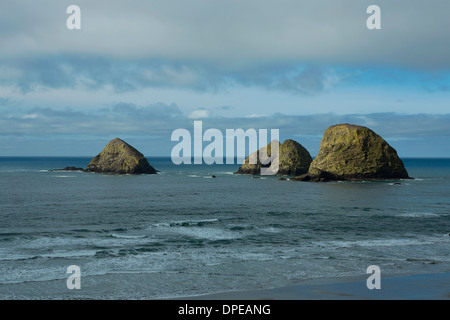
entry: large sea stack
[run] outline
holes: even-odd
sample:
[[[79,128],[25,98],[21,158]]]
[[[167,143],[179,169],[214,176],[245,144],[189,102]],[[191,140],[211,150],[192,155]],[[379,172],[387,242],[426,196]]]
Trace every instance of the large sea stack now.
[[[262,165],[261,163],[259,154],[264,149],[269,157],[271,156],[272,143],[277,143],[279,147],[279,169],[277,173],[279,175],[289,175],[294,176],[303,174],[307,172],[312,160],[312,157],[306,149],[296,141],[288,139],[283,142],[283,144],[276,140],[274,140],[245,159],[245,161],[236,173],[239,174],[248,174],[257,175],[261,174],[261,167],[268,167],[271,165]],[[250,164],[250,157],[254,156],[257,160],[257,164]]]
[[[296,178],[296,180],[326,181],[331,180],[373,180],[396,179],[408,179],[409,177],[403,163],[397,154],[396,150],[389,145],[385,140],[373,131],[368,128],[362,126],[347,124],[340,124],[329,127],[325,132],[322,139],[319,153],[314,159],[311,164],[307,174]]]
[[[101,153],[99,154],[91,160],[87,167],[86,172],[106,173],[113,174],[155,174],[157,172],[149,163],[143,154],[127,143],[120,139],[116,138],[108,143]]]

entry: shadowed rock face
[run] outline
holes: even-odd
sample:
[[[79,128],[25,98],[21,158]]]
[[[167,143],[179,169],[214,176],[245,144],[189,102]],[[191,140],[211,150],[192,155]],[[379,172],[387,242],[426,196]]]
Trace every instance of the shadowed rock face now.
[[[155,174],[157,171],[150,165],[145,157],[137,150],[125,142],[118,138],[116,138],[107,144],[103,151],[91,160],[87,167],[86,172],[106,173],[117,174]]]
[[[308,173],[302,177],[299,177],[295,180],[312,181],[343,180],[352,180],[401,179],[405,179],[409,178],[408,174],[401,160],[398,156],[396,150],[389,145],[386,141],[370,129],[361,126],[346,124],[340,124],[329,127],[324,133],[321,143],[320,151],[315,159],[311,163]]]
[[[261,167],[267,167],[271,164],[266,165],[262,165],[260,160],[259,155],[262,150],[266,150],[268,156],[271,156],[272,143],[277,143],[279,147],[279,169],[277,173],[279,175],[298,175],[306,173],[312,160],[311,156],[305,148],[296,141],[288,139],[281,144],[276,140],[271,141],[267,146],[260,149],[248,157],[246,159],[236,173],[239,174],[248,174],[257,175],[261,174]],[[256,157],[258,163],[254,164],[250,164],[250,158],[252,155]]]

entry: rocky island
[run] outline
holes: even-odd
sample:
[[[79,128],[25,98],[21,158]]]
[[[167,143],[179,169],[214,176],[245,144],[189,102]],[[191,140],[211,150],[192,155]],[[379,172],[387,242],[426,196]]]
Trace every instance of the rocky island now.
[[[402,161],[398,156],[396,150],[389,145],[385,140],[373,131],[366,127],[348,124],[339,124],[330,127],[325,131],[321,143],[320,150],[318,154],[311,163],[307,173],[291,179],[299,181],[321,181],[344,180],[374,180],[397,179],[410,179]]]
[[[288,139],[283,142],[283,144],[276,140],[274,140],[264,147],[253,153],[253,154],[246,158],[244,162],[235,174],[244,174],[259,175],[261,171],[261,167],[265,167],[261,163],[259,156],[260,152],[264,149],[269,157],[271,156],[271,147],[272,143],[277,143],[279,148],[279,169],[277,173],[279,175],[300,175],[306,173],[312,161],[312,158],[308,151],[300,144],[294,140]],[[257,162],[256,164],[251,164],[249,160],[251,156],[256,156]],[[271,165],[268,163],[267,167]]]
[[[157,172],[149,163],[142,153],[141,153],[133,147],[124,141],[118,138],[116,138],[109,142],[103,150],[91,160],[86,169],[71,167],[64,168],[56,171],[78,171],[113,174],[156,174]]]

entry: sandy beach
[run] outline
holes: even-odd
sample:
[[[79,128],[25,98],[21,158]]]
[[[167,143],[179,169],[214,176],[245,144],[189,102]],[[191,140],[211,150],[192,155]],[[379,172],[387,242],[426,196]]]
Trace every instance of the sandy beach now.
[[[183,298],[187,300],[446,300],[450,299],[450,272],[440,273],[396,276],[386,276],[381,279],[381,288],[369,290],[366,285],[367,277],[310,280],[300,284],[286,287],[260,290],[228,292]]]

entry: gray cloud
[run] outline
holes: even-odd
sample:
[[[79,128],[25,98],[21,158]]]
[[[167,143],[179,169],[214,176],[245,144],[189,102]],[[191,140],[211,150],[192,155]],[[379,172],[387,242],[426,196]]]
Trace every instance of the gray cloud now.
[[[7,69],[11,75],[0,77],[0,84],[6,86],[14,86],[24,93],[48,88],[55,89],[65,88],[89,90],[96,90],[110,86],[117,92],[126,92],[150,87],[157,88],[172,88],[187,89],[202,92],[216,92],[233,85],[262,87],[271,90],[285,91],[303,94],[312,94],[320,92],[345,78],[347,72],[337,73],[334,69],[309,65],[305,66],[287,65],[270,65],[254,67],[243,67],[239,70],[222,70],[221,67],[206,64],[190,63],[182,64],[159,59],[153,60],[146,59],[129,61],[113,58],[104,58],[97,56],[56,55],[43,57],[0,59],[0,69]]]
[[[122,102],[97,111],[56,110],[49,108],[34,108],[17,110],[13,113],[3,113],[0,117],[0,138],[19,137],[23,140],[41,139],[43,145],[47,140],[47,148],[51,150],[50,140],[59,139],[68,139],[77,146],[77,140],[108,139],[115,136],[130,137],[138,141],[148,141],[151,146],[151,154],[168,155],[173,144],[170,140],[171,132],[178,128],[185,128],[192,132],[194,119],[189,118],[189,114],[183,114],[177,106],[161,103],[143,106]],[[357,114],[340,115],[331,113],[300,116],[287,115],[278,113],[273,115],[248,118],[244,117],[209,117],[203,120],[203,129],[216,128],[223,132],[227,129],[280,129],[280,140],[289,138],[299,141],[313,154],[317,154],[323,132],[329,126],[339,123],[349,123],[367,126],[382,136],[402,154],[409,155],[426,155],[424,150],[440,155],[450,156],[439,146],[450,137],[450,114],[441,115],[419,114],[408,115],[391,113]],[[3,140],[2,145],[7,149],[9,142]],[[83,150],[83,145],[77,147]],[[431,147],[437,141],[433,148]]]
[[[3,113],[0,118],[2,122],[0,133],[9,134],[17,132],[34,135],[54,133],[91,134],[113,133],[119,130],[133,134],[151,134],[165,132],[170,132],[177,128],[191,128],[194,120],[189,118],[189,114],[183,114],[177,105],[160,103],[144,106],[138,106],[132,103],[121,102],[103,109],[88,111],[75,111],[70,109],[60,110],[38,107],[20,110],[14,114]],[[272,128],[280,129],[280,133],[286,136],[320,136],[327,127],[338,123],[348,123],[366,126],[385,136],[412,139],[427,136],[450,136],[450,114],[437,115],[427,114],[409,114],[383,113],[361,114],[339,114],[331,113],[307,115],[289,115],[276,113],[270,116],[246,117],[217,117],[211,116],[203,120],[205,128],[210,127],[225,131],[229,128],[257,129]]]
[[[17,87],[24,93],[45,88],[86,88],[94,90],[111,85],[118,93],[142,88],[176,88],[214,92],[233,85],[256,86],[266,89],[305,94],[319,93],[343,81],[354,80],[358,70],[369,71],[392,68],[419,70],[425,75],[423,88],[431,92],[448,90],[449,86],[447,77],[450,66],[450,35],[447,31],[450,3],[446,0],[434,0],[432,6],[422,0],[376,1],[382,10],[382,30],[372,31],[366,28],[367,8],[374,1],[322,0],[239,1],[177,0],[169,1],[119,0],[77,1],[82,13],[82,30],[69,31],[65,25],[67,7],[72,1],[39,0],[39,4],[20,1],[5,0],[0,3],[0,41],[3,45],[0,54],[0,85]],[[382,76],[392,79],[392,73]],[[444,73],[445,77],[432,75]]]
[[[7,106],[10,102],[10,98],[6,98],[0,97],[0,107],[2,107]]]
[[[426,92],[437,92],[448,91],[449,75],[442,71],[427,72],[423,71],[415,72],[403,69],[374,68],[364,67],[352,69],[344,66],[330,66],[311,64],[302,65],[285,63],[241,66],[237,69],[223,69],[221,65],[215,65],[206,63],[176,62],[160,59],[144,59],[126,60],[110,57],[59,54],[54,56],[46,56],[0,59],[0,86],[16,88],[23,93],[48,89],[77,89],[91,91],[112,88],[117,94],[148,88],[173,88],[198,92],[223,92],[232,87],[254,87],[275,91],[306,95],[312,95],[331,90],[336,86],[365,84],[370,86],[374,83],[399,85],[410,84]]]
[[[0,79],[0,85],[16,87],[25,93],[46,88],[56,89],[61,88],[78,88],[90,90],[95,90],[109,86],[113,87],[116,92],[132,91],[148,87],[172,87],[190,89],[198,91],[215,91],[217,87],[225,82],[226,74],[221,74],[205,65],[193,64],[183,64],[156,59],[154,60],[144,59],[136,61],[107,58],[99,56],[69,55],[54,55],[22,58],[0,59],[0,70],[7,70],[8,76],[4,72]]]
[[[96,1],[80,0],[76,2],[82,8],[82,29],[78,31],[67,30],[65,26],[66,14],[64,9],[73,2],[67,0],[59,1],[42,0],[37,4],[20,1],[4,0],[0,5],[0,42],[7,44],[2,48],[1,57],[40,55],[53,55],[62,53],[91,55],[124,59],[157,58],[163,57],[170,61],[208,62],[221,65],[227,69],[252,64],[280,63],[284,61],[319,64],[346,64],[397,65],[415,68],[449,68],[450,36],[447,31],[450,5],[447,0],[434,0],[432,5],[421,0],[407,0],[399,1],[379,0],[375,2],[382,8],[382,29],[374,31],[366,28],[366,9],[374,1],[322,0],[311,1],[301,0],[259,1],[255,0],[241,1],[236,0],[222,1],[194,0],[152,1],[136,0],[132,2],[121,0],[112,1],[100,0]]]
[[[112,134],[125,134],[155,136],[159,136],[167,133],[171,125],[186,125],[187,119],[175,104],[168,105],[163,103],[159,103],[142,107],[129,103],[119,103],[110,107],[89,111],[75,111],[71,109],[57,109],[37,107],[26,109],[17,109],[8,113],[3,113],[0,117],[0,135],[18,135],[41,136],[52,135],[56,136],[63,135],[79,135],[83,136],[97,135],[102,136]]]
[[[102,111],[115,114],[126,115],[133,119],[144,119],[148,118],[155,119],[164,119],[168,120],[183,114],[176,104],[172,104],[168,105],[163,103],[158,103],[150,105],[143,107],[138,106],[133,103],[128,103],[122,102],[116,104],[110,108],[106,108],[102,109]]]

